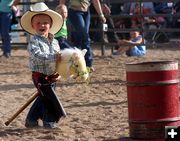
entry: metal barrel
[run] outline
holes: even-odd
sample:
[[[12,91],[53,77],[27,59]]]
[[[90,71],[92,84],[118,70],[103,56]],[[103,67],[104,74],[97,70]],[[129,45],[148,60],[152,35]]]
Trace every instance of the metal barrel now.
[[[151,62],[129,63],[126,64],[127,93],[128,103],[128,117],[130,133],[130,137],[136,139],[163,139],[165,136],[165,126],[176,126],[180,125],[179,106],[178,83],[179,85],[178,74],[178,61],[153,61]]]

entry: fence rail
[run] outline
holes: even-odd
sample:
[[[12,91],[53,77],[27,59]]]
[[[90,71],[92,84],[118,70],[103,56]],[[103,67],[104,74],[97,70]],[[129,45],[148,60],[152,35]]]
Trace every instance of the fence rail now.
[[[151,29],[143,28],[144,27],[136,29],[137,28],[120,28],[108,29],[107,33],[108,32],[112,32],[115,31],[118,33],[127,33],[131,31],[138,30],[142,32],[164,32],[173,33],[171,32],[177,33],[179,32],[180,34],[180,28],[163,28],[165,27],[155,29]],[[12,47],[17,48],[26,48],[27,44],[27,40],[28,41],[30,37],[19,27],[20,28],[12,29],[12,33],[16,33],[20,36],[23,37],[23,41],[22,38],[12,42]],[[111,3],[118,4],[118,3],[135,2],[159,2],[179,2],[179,0],[170,0],[172,1],[166,0],[126,0],[111,0]],[[141,14],[137,14],[136,17],[144,17],[142,16],[151,17],[159,17],[159,16],[175,18],[180,18],[180,13],[171,14],[173,13],[167,14],[150,14],[144,15],[142,12]],[[107,46],[111,46],[113,52],[113,46],[117,45],[115,44],[117,43],[107,43],[102,40],[99,42],[94,42],[91,44],[96,44],[101,46],[101,51],[103,56],[105,53],[105,47]],[[22,13],[26,11],[28,9],[30,5],[35,3],[35,1],[28,0],[24,0],[20,2],[19,6],[23,7],[22,8]],[[117,19],[129,18],[129,21],[133,16],[134,15],[124,14],[121,14],[117,15],[111,15],[111,18],[119,18]],[[90,28],[90,32],[100,32],[103,38],[105,38],[104,37],[106,33],[101,29],[103,28]],[[44,2],[45,2],[51,6],[52,7],[57,5],[58,0],[52,1],[44,0],[40,0]],[[99,17],[96,15],[92,15],[92,19]],[[0,48],[2,45],[1,40],[0,42]]]

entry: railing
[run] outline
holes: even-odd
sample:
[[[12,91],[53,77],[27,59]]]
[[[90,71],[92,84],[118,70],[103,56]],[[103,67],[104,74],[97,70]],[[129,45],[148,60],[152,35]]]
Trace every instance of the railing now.
[[[120,28],[108,29],[107,33],[108,32],[112,32],[115,31],[119,33],[127,33],[133,30],[138,30],[142,32],[169,32],[167,33],[174,32],[180,32],[180,28],[165,28],[163,27],[159,29],[151,29],[143,28],[144,27],[136,29],[134,28]],[[12,47],[21,48],[26,48],[28,40],[29,40],[30,36],[21,29],[20,25],[17,25],[19,26],[15,29],[12,29],[12,37],[14,33],[15,34],[20,37],[17,39],[12,40]],[[170,0],[172,1],[166,0],[126,0],[110,0],[112,4],[113,3],[117,3],[136,2],[159,2],[179,2],[179,0]],[[94,42],[91,44],[95,44],[100,45],[101,49],[102,55],[105,55],[105,48],[109,46],[111,46],[112,52],[116,44],[115,42],[113,43],[108,43],[103,41],[105,40],[101,40],[98,42]],[[29,9],[29,5],[35,3],[35,0],[34,1],[30,0],[22,0],[20,4],[19,5],[22,9],[22,13]],[[167,17],[180,17],[180,13],[175,13],[177,14],[149,14],[145,16],[147,17],[156,17],[160,16]],[[90,32],[100,32],[102,39],[103,37],[104,39],[106,32],[104,32],[102,28],[92,28],[91,27]],[[128,18],[130,19],[134,16],[132,15],[124,14],[121,14],[117,15],[111,15],[111,18]],[[50,8],[54,9],[58,2],[58,0],[51,1],[45,0],[40,0],[46,2]],[[92,19],[98,17],[97,15],[92,15]],[[141,17],[144,16],[142,13],[138,15],[135,15]],[[2,43],[0,43],[0,46],[2,46]]]

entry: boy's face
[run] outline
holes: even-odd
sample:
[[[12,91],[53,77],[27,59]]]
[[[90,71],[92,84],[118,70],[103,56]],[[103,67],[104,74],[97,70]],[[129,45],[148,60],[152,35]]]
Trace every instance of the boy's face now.
[[[43,14],[38,14],[40,15],[36,15],[33,17],[31,23],[32,21],[32,26],[38,35],[39,35],[43,36],[48,37],[49,29],[51,28],[52,22],[51,18],[47,15]]]
[[[64,18],[62,19],[66,19],[68,15],[68,11],[66,7],[62,7],[59,12],[59,14]]]
[[[132,38],[137,38],[135,37],[139,36],[139,32],[137,31],[134,31],[130,32],[131,39]]]

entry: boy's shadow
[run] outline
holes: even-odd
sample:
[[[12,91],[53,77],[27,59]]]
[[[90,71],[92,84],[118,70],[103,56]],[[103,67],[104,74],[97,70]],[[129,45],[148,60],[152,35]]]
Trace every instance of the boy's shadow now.
[[[14,129],[8,129],[10,128],[6,129],[3,130],[3,132],[1,127],[0,131],[1,129],[0,133],[0,137],[6,137],[7,135],[10,136],[21,136],[30,134],[34,132],[38,132],[44,134],[48,134],[49,132],[49,130],[44,128],[32,128],[34,129],[28,128],[22,128],[16,129],[18,128]],[[57,132],[55,131],[59,132],[57,128],[56,130],[53,130],[53,132]]]
[[[0,136],[1,137],[6,137],[8,135],[13,136],[11,135],[16,135],[17,136],[21,134],[22,135],[27,133],[28,131],[29,130],[25,128],[19,129],[4,129],[3,132],[1,127]]]

